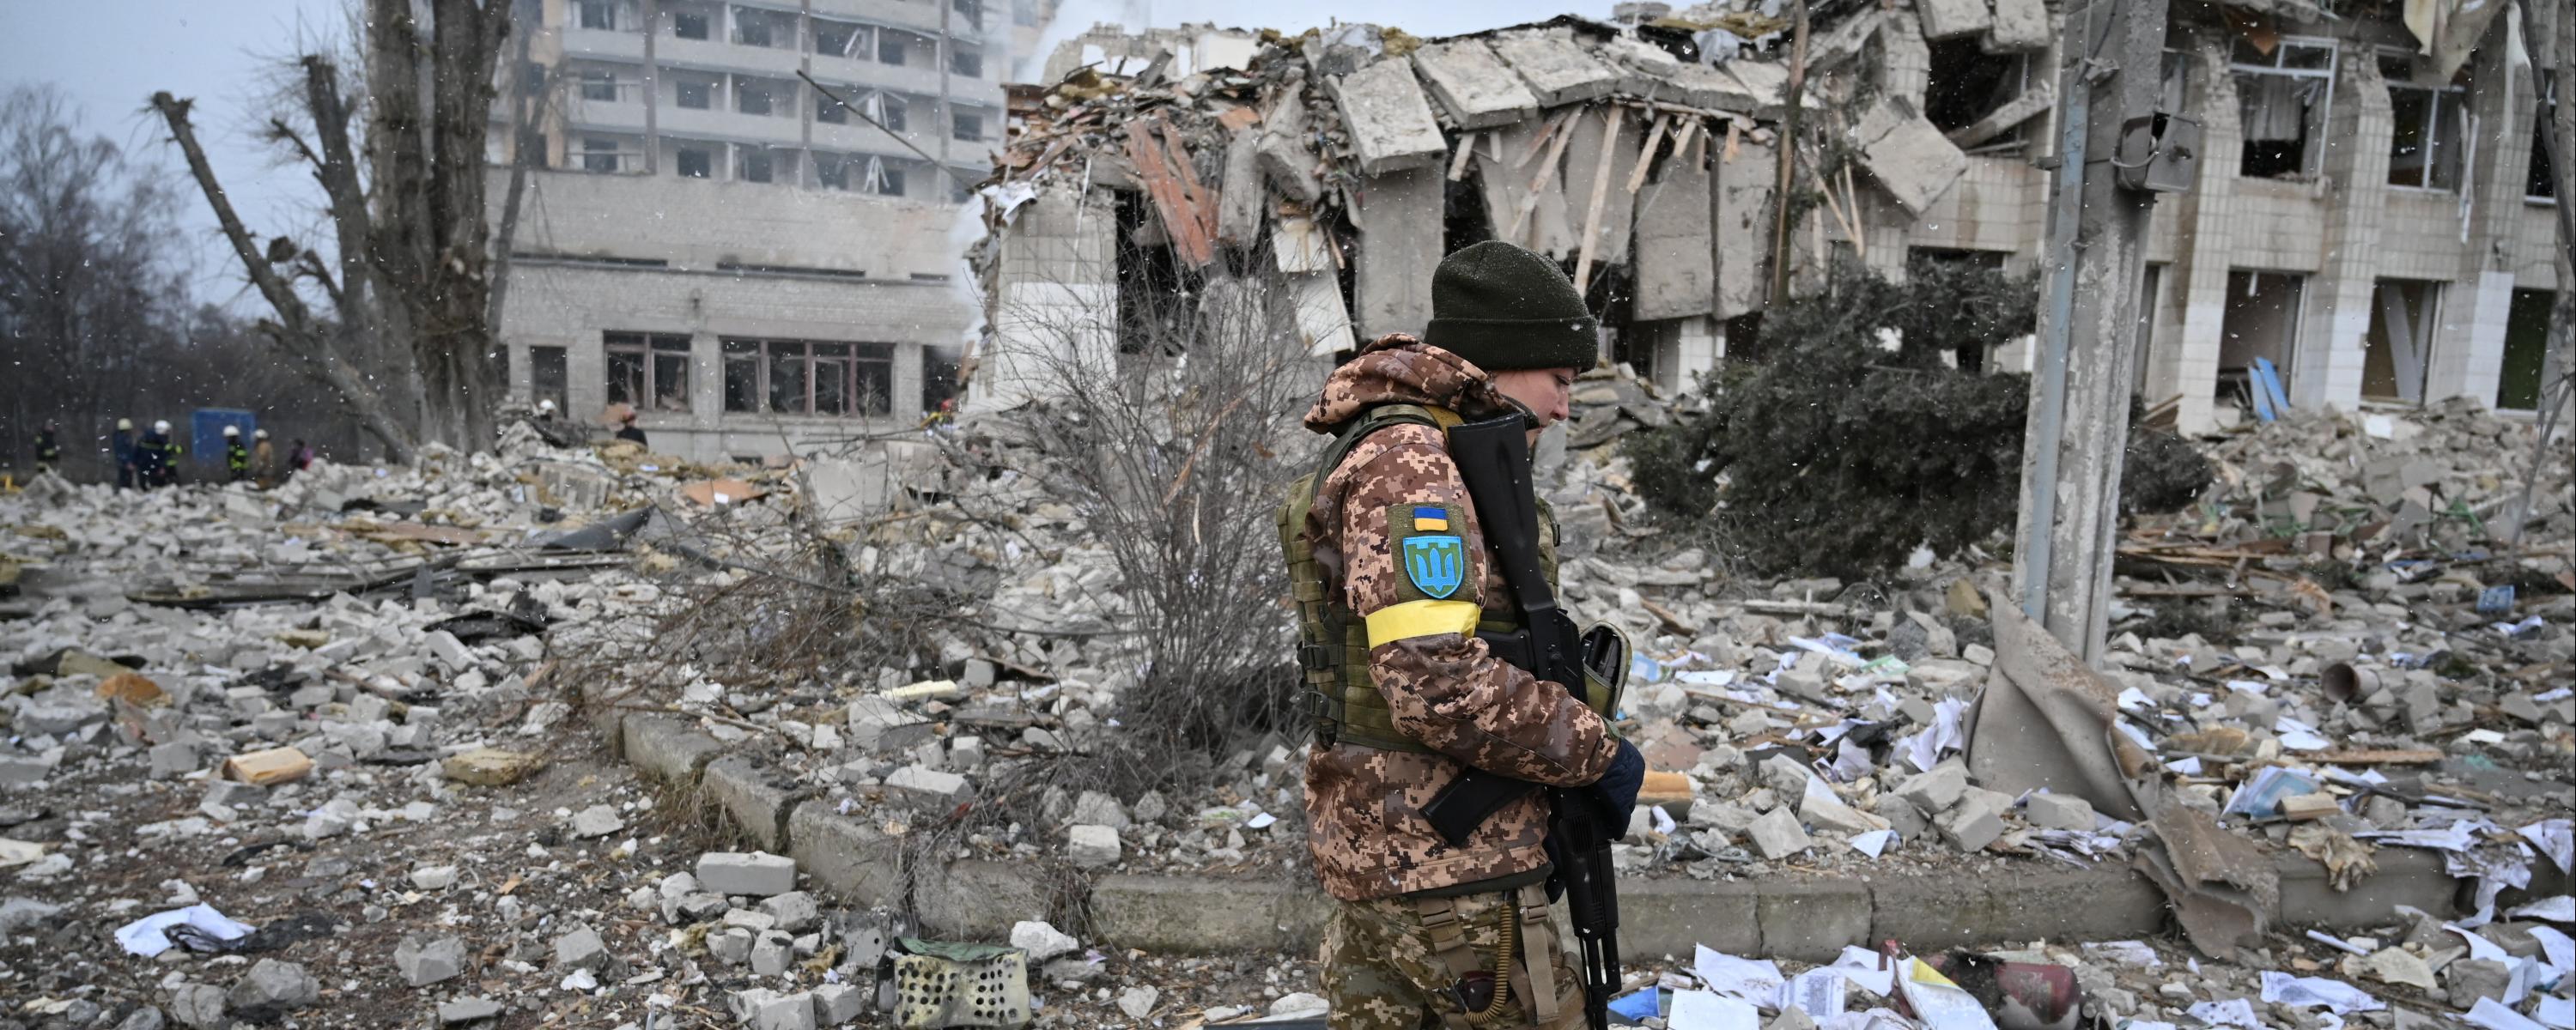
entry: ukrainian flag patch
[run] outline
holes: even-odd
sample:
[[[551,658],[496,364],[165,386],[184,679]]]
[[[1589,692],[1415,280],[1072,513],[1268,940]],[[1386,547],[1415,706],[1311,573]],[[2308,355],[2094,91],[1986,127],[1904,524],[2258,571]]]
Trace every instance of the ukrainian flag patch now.
[[[1448,515],[1444,508],[1433,506],[1415,506],[1412,511],[1413,530],[1417,532],[1444,532],[1450,529]]]

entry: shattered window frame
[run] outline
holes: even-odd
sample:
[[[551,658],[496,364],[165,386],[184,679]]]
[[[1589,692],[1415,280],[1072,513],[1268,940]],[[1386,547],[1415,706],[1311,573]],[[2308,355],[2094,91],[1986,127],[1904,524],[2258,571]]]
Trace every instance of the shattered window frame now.
[[[615,174],[622,171],[622,159],[617,142],[613,138],[590,136],[584,136],[582,151],[582,171],[601,174]]]
[[[735,148],[736,168],[735,181],[768,184],[777,180],[782,162],[777,152],[768,147],[757,144],[737,144]]]
[[[857,418],[891,415],[894,344],[860,341],[730,338],[722,340],[725,407],[727,412],[812,417]],[[828,408],[825,397],[836,399]],[[827,369],[831,383],[823,383]]]
[[[817,89],[813,94],[815,101],[814,120],[820,124],[847,125],[850,121],[850,112],[848,106],[831,95]]]
[[[876,33],[877,41],[877,59],[879,63],[891,66],[905,66],[908,62],[907,50],[909,45],[904,37],[908,34],[890,30],[881,30]]]
[[[2263,54],[2240,36],[2231,47],[2228,70],[2236,79],[2240,113],[2250,101],[2252,83],[2267,76],[2317,81],[2318,99],[2305,103],[2298,167],[2294,173],[2250,173],[2246,166],[2256,153],[2251,140],[2243,140],[2236,174],[2243,178],[2313,181],[2321,176],[2327,135],[2332,123],[2333,87],[2341,66],[2341,45],[2333,38],[2283,35],[2277,38],[2270,55]]]
[[[702,41],[709,41],[712,37],[712,22],[705,12],[695,12],[673,11],[671,27],[673,38]]]
[[[616,12],[617,4],[614,0],[580,0],[576,5],[576,22],[578,27],[585,30],[618,31]]]
[[[984,119],[981,111],[970,109],[952,109],[952,119],[951,138],[958,141],[981,143],[985,141],[983,126]]]
[[[873,48],[873,27],[863,23],[815,16],[808,42],[809,51],[818,55],[857,61],[872,61],[874,57]],[[838,37],[839,46],[830,46],[829,39]]]
[[[983,69],[981,49],[957,46],[952,43],[949,49],[949,70],[952,75],[968,78],[981,78]]]
[[[608,403],[627,403],[639,411],[682,413],[690,411],[689,375],[691,339],[686,334],[654,333],[630,330],[603,330],[602,345],[606,361],[606,396]]]
[[[780,106],[778,93],[772,81],[755,76],[737,74],[731,91],[734,95],[733,109],[736,113],[759,116],[776,116]]]
[[[528,347],[529,401],[554,400],[559,410],[569,410],[568,346],[535,344]]]
[[[2468,136],[2469,65],[2464,64],[2449,84],[2438,88],[2419,85],[2412,81],[2417,55],[2402,48],[2381,47],[2376,54],[2390,101],[2391,136],[2386,186],[2440,193],[2457,193],[2465,176],[2467,146],[2449,136]]]
[[[712,179],[714,153],[710,146],[704,144],[694,145],[679,142],[674,149],[674,174],[681,178]]]
[[[2523,198],[2526,203],[2552,205],[2559,202],[2556,192],[2557,180],[2550,156],[2540,144],[2540,125],[2554,117],[2558,99],[2558,81],[2554,70],[2534,67],[2538,84],[2537,97],[2534,104],[2534,125]],[[2562,139],[2561,146],[2568,145]]]
[[[2028,92],[2031,86],[2034,61],[2028,53],[1985,53],[1976,37],[1931,42],[1927,51],[1926,89],[1923,115],[1945,133],[1973,126]],[[1944,80],[1966,78],[1987,64],[2009,64],[2010,69],[1993,74],[1989,95],[1972,101],[1952,95],[1958,84]],[[2035,114],[1976,145],[1978,151],[2026,144],[2028,127],[2038,118]],[[1970,55],[1962,59],[1958,53],[1963,50]],[[1952,74],[1944,77],[1945,63]]]
[[[850,156],[818,150],[814,152],[813,165],[815,176],[814,180],[816,188],[845,192],[851,191],[849,172],[851,160]]]

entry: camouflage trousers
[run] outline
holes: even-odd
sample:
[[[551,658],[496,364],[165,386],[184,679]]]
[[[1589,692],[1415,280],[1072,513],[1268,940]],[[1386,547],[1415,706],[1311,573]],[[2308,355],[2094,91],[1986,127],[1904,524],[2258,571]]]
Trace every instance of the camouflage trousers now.
[[[1463,1009],[1450,991],[1461,979],[1440,954],[1434,927],[1422,901],[1402,897],[1338,903],[1330,919],[1322,955],[1322,993],[1331,1005],[1329,1025],[1335,1030],[1422,1030],[1452,1025]],[[1538,960],[1550,969],[1549,982],[1557,999],[1554,1015],[1542,1030],[1576,1030],[1584,1026],[1580,978],[1560,945],[1565,935],[1554,931],[1554,914],[1541,908],[1531,917],[1551,929],[1545,942],[1532,941],[1524,931],[1510,980],[1511,999],[1496,1017],[1477,1024],[1480,1030],[1503,1030],[1539,1026],[1525,1003],[1530,989],[1525,961]],[[1509,892],[1456,897],[1447,904],[1478,969],[1492,970],[1505,922],[1514,910]]]

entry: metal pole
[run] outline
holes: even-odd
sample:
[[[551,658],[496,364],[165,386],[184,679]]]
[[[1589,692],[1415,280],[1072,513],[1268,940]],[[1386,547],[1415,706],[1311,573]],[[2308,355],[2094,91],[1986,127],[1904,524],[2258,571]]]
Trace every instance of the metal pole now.
[[[2087,4],[2081,29],[2071,16],[2063,36],[2059,88],[2062,106],[2047,249],[2048,280],[2038,348],[2034,404],[2027,417],[2034,422],[2026,446],[2034,447],[2026,473],[2029,510],[2025,513],[2023,538],[2015,551],[2022,570],[2021,603],[2027,617],[2045,624],[2055,516],[2058,448],[2065,408],[2065,373],[2072,332],[2072,315],[2077,259],[2076,238],[2082,207],[2090,101],[2085,72],[2095,6]]]

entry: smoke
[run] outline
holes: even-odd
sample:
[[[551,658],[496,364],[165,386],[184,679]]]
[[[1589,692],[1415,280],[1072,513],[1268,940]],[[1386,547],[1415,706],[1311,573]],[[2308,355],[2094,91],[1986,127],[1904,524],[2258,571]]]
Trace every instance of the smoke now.
[[[1085,33],[1098,24],[1114,24],[1133,32],[1152,26],[1151,0],[1066,0],[1057,9],[1031,53],[1025,56],[1029,64],[1018,77],[1032,80],[1043,68],[1047,60],[1059,46]]]

